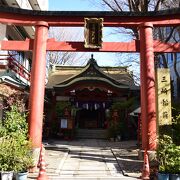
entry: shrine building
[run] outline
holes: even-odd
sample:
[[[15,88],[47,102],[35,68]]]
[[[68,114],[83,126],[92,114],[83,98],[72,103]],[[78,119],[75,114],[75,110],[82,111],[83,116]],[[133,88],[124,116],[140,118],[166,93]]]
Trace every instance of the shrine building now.
[[[140,88],[135,85],[132,73],[125,67],[100,67],[92,56],[86,66],[70,66],[52,65],[48,80],[46,87],[46,95],[48,103],[45,106],[45,124],[44,131],[49,127],[52,134],[64,137],[67,134],[72,137],[83,138],[108,138],[107,130],[110,127],[113,120],[115,121],[115,108],[115,104],[128,102],[128,100],[138,96]],[[130,110],[128,106],[123,108],[117,109],[118,113],[116,113],[118,117],[120,110],[123,115],[117,118],[128,126],[128,114]]]

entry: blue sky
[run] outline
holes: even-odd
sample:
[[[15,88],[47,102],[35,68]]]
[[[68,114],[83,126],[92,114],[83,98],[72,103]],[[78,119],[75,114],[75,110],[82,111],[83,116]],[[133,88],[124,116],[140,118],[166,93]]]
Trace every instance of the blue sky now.
[[[49,10],[53,10],[66,11],[91,11],[95,10],[93,11],[101,10],[101,9],[94,5],[88,0],[49,0]]]
[[[49,0],[49,10],[56,11],[98,11],[102,10],[102,7],[97,5],[98,4],[93,3],[94,1],[98,2],[99,1],[100,3],[100,0]],[[95,58],[100,66],[115,66],[119,65],[117,55],[117,53],[93,53]],[[103,37],[104,35],[103,41],[123,41],[127,40],[127,37],[124,35],[119,35],[117,36],[116,34],[114,35],[111,34],[112,29],[104,28],[103,33]],[[82,40],[83,39],[79,40],[82,41]],[[87,56],[90,57],[90,56],[91,55]]]

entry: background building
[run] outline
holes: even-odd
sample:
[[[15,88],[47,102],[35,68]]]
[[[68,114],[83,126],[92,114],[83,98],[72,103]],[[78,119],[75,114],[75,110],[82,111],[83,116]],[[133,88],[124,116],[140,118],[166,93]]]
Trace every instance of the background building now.
[[[31,67],[32,53],[30,52],[5,51],[4,51],[0,51],[0,82],[1,86],[0,90],[1,102],[6,91],[8,91],[9,93],[10,88],[14,91],[18,91],[25,92],[26,88],[30,85],[30,71]],[[0,24],[0,40],[24,40],[27,38],[32,38],[33,40],[35,31],[34,27],[23,27],[12,25],[8,25]],[[0,0],[0,6],[6,6],[14,8],[18,8],[34,10],[48,10],[48,0]],[[0,117],[2,117],[2,110],[0,113]]]

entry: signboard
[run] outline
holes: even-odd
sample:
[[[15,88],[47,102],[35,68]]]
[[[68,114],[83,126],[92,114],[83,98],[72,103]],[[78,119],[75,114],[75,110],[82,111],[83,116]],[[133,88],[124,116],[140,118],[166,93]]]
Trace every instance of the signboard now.
[[[60,126],[60,127],[65,129],[66,127],[67,129],[67,119],[61,119]]]
[[[85,30],[84,28],[85,42],[84,47],[87,48],[101,48],[102,46],[102,34],[103,22],[103,18],[86,18],[84,19],[85,23]]]
[[[157,116],[159,124],[160,125],[168,125],[172,123],[171,114],[171,89],[170,84],[171,86],[170,79],[170,73],[169,69],[165,68],[161,68],[163,69],[157,69],[157,75],[156,73],[157,79],[157,87],[156,85],[157,91]]]

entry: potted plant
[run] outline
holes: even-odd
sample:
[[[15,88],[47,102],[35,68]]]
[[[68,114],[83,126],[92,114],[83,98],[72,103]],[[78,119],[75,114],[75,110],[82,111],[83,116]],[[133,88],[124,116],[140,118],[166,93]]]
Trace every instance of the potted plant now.
[[[167,152],[170,145],[171,143],[172,145],[172,140],[169,136],[165,135],[164,135],[160,138],[159,139],[157,153],[158,162],[159,164],[158,179],[161,180],[169,180],[169,174],[167,170],[168,168],[168,156]]]
[[[28,171],[29,168],[33,166],[33,161],[31,147],[31,145],[28,140],[26,143],[25,141],[23,145],[21,145],[21,149],[19,149],[18,157],[17,155],[16,158],[16,169],[14,169],[16,173],[16,180],[23,180],[27,179]]]
[[[13,170],[14,154],[13,156],[14,151],[12,151],[11,146],[12,148],[11,144],[11,140],[6,138],[0,138],[0,166],[1,176],[1,180],[7,180],[5,179],[11,180],[13,177]]]
[[[33,164],[31,153],[31,148],[28,141],[27,142],[27,143],[22,144],[15,138],[9,137],[1,138],[0,149],[0,161],[1,179],[5,180],[6,179],[10,180],[9,179],[11,175],[11,177],[12,179],[12,174],[14,173],[18,174],[20,172],[27,172],[28,168]],[[15,178],[19,180],[21,179],[17,178]],[[7,174],[11,174],[9,175]]]
[[[162,176],[166,176],[166,179],[175,180],[180,180],[180,140],[179,136],[180,124],[180,118],[179,109],[177,109],[173,108],[173,121],[172,126],[167,127],[169,126],[160,127],[160,134],[164,134],[167,133],[172,135],[172,139],[170,136],[166,135],[160,136],[159,141],[159,145],[157,151],[157,155],[159,163],[159,168],[158,179],[162,179]]]
[[[170,180],[180,180],[180,146],[178,146],[172,143],[173,144],[169,147],[168,152],[168,165],[167,170],[169,173]]]
[[[6,111],[6,115],[4,119],[2,124],[0,124],[0,171],[4,172],[5,171],[10,171],[17,172],[27,170],[32,164],[32,158],[30,142],[27,139],[28,135],[27,137],[28,128],[26,120],[26,114],[18,110],[18,107],[13,105],[10,110]],[[5,180],[4,177],[1,179]]]
[[[157,154],[159,165],[158,179],[161,180],[161,179],[163,180],[167,179],[166,180],[170,179],[171,180],[173,179],[174,180],[179,178],[180,168],[180,146],[176,146],[173,142],[171,137],[167,135],[163,135],[159,140],[158,148],[157,150]]]

